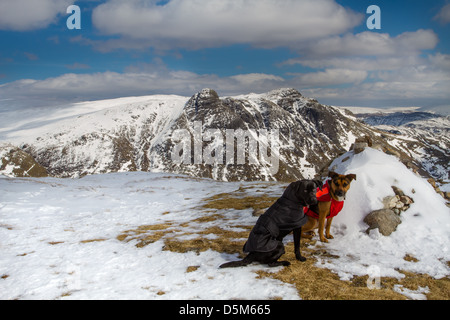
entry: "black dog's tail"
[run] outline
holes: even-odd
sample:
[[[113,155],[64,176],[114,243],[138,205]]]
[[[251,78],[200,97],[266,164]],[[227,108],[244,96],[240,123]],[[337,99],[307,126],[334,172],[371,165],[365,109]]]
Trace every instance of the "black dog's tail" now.
[[[252,262],[245,259],[242,260],[229,262],[227,263],[225,263],[219,266],[219,268],[230,268],[241,267],[246,266]]]

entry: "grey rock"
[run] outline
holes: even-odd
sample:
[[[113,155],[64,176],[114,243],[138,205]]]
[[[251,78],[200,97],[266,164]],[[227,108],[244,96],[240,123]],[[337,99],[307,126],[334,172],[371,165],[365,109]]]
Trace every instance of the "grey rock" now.
[[[378,228],[380,233],[385,236],[389,236],[393,232],[395,231],[397,227],[401,222],[401,220],[398,215],[395,214],[393,210],[389,209],[383,209],[374,211],[369,214],[364,218],[364,222],[369,225],[368,231],[373,229]]]

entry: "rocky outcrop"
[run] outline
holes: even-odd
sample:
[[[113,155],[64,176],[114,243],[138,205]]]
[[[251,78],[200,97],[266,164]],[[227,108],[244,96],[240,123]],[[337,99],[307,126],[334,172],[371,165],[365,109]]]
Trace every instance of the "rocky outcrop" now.
[[[366,135],[366,136],[359,138],[357,138],[351,148],[354,152],[356,154],[361,153],[367,147],[372,147],[373,145],[372,138],[371,140],[370,136]]]
[[[364,222],[370,227],[365,231],[368,232],[373,229],[378,229],[381,234],[385,236],[389,236],[393,232],[396,230],[397,226],[402,222],[400,217],[401,213],[409,209],[410,205],[415,202],[412,198],[404,194],[404,192],[399,188],[395,186],[391,186],[394,192],[394,196],[388,196],[382,200],[384,208],[379,210],[376,210],[368,214],[364,219]]]
[[[13,177],[47,177],[48,174],[45,168],[37,162],[32,156],[16,147],[9,145],[0,145],[0,174]]]

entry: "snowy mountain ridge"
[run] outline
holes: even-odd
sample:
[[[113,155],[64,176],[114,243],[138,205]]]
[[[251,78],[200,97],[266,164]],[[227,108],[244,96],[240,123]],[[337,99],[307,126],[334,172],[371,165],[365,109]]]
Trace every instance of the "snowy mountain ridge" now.
[[[420,121],[425,121],[427,120],[441,117],[440,115],[427,112],[422,112],[418,111],[416,112],[400,112],[388,113],[366,114],[359,114],[358,117],[363,119],[362,120],[366,123],[373,126],[386,125],[397,126],[401,126],[406,125],[413,122]]]
[[[402,134],[395,134],[387,130],[381,131],[359,121],[356,116],[339,108],[322,105],[315,100],[302,96],[296,89],[280,89],[261,94],[251,94],[221,98],[213,89],[205,89],[190,97],[157,95],[153,96],[124,98],[81,103],[47,112],[38,116],[36,111],[22,114],[5,113],[0,130],[0,141],[5,149],[5,144],[12,144],[29,154],[54,177],[79,177],[88,174],[129,171],[173,172],[228,181],[245,180],[274,180],[285,181],[312,177],[320,173],[335,158],[348,150],[357,137],[368,136],[379,149],[398,156],[406,164],[426,176],[448,181],[449,140],[434,137],[433,129],[408,127]],[[265,130],[279,130],[279,171],[271,174],[259,157],[253,165],[248,161],[242,165],[238,163],[209,165],[195,163],[193,155],[191,163],[185,164],[174,163],[171,153],[178,142],[172,140],[175,129],[190,133],[192,141],[195,134],[195,123],[202,123],[202,133],[209,129],[218,130],[224,138],[227,130],[261,133]],[[210,150],[214,153],[222,140],[202,138],[202,152]],[[256,136],[257,144],[270,149],[270,142]],[[449,120],[444,118],[443,133]],[[435,118],[430,120],[438,121],[443,118]]]

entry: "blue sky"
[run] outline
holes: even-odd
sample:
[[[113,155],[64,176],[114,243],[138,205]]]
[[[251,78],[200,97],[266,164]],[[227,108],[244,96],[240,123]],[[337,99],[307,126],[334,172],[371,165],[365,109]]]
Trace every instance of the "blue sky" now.
[[[111,98],[122,96],[156,94],[177,94],[189,96],[205,87],[213,87],[221,96],[267,91],[281,87],[294,87],[306,96],[315,98],[325,104],[380,107],[403,106],[450,106],[450,0],[423,1],[333,0],[175,0],[166,1],[146,0],[1,0],[0,5],[0,100],[4,103],[14,101],[39,104]],[[73,3],[81,8],[81,30],[68,30],[66,8]],[[366,9],[371,5],[378,5],[381,10],[381,30],[368,30]]]

